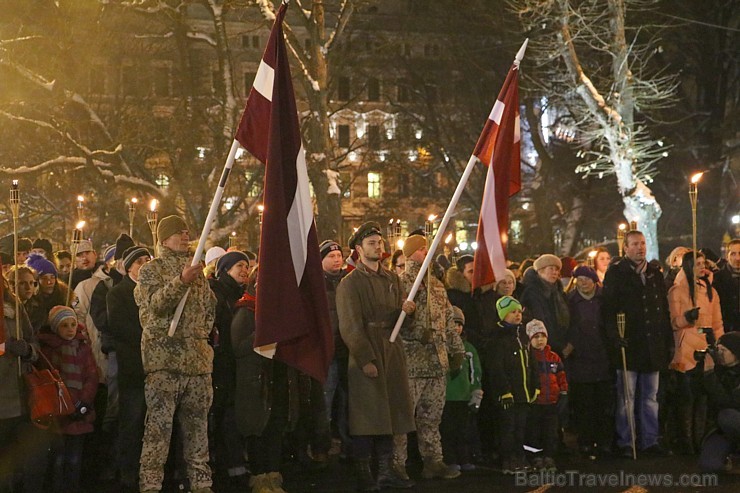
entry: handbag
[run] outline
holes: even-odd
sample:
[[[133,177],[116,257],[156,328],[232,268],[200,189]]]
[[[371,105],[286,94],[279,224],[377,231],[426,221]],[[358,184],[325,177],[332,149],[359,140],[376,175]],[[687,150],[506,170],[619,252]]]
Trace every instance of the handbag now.
[[[39,351],[49,368],[38,370],[34,365],[30,373],[23,374],[28,390],[28,401],[32,423],[40,429],[47,429],[56,417],[69,415],[75,413],[75,406],[67,388],[59,373],[43,353]]]

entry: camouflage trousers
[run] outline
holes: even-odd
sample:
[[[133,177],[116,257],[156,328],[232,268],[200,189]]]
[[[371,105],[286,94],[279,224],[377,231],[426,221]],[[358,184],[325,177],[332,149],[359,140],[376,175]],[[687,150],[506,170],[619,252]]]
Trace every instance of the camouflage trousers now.
[[[446,376],[426,378],[409,378],[409,386],[415,413],[415,420],[417,431],[417,439],[420,453],[422,457],[435,461],[441,461],[443,457],[439,428],[445,403],[446,393]],[[394,463],[398,466],[405,466],[408,454],[407,445],[407,434],[394,435]]]
[[[184,461],[191,489],[211,487],[211,472],[208,464],[209,456],[207,427],[208,423],[208,413],[212,402],[213,392],[210,374],[191,376],[165,371],[157,371],[147,375],[145,381],[145,395],[147,410],[140,464],[140,491],[160,490],[164,477],[164,466],[167,459],[175,415],[181,431]]]

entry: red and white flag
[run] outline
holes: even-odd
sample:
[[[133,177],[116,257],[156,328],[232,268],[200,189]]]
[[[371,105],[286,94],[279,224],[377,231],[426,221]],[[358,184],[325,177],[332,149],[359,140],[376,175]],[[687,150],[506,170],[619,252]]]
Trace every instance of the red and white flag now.
[[[240,144],[265,165],[263,201],[264,209],[260,243],[256,307],[255,351],[281,361],[323,382],[326,378],[334,347],[324,280],[309,188],[305,151],[301,143],[299,123],[282,25],[288,4],[283,3],[279,9],[236,135]]]
[[[489,284],[504,277],[506,266],[506,246],[508,238],[509,198],[521,189],[520,163],[520,124],[518,90],[519,63],[526,47],[525,43],[510,70],[477,143],[473,154],[487,167],[487,173],[477,233],[477,247],[474,260],[473,289]]]

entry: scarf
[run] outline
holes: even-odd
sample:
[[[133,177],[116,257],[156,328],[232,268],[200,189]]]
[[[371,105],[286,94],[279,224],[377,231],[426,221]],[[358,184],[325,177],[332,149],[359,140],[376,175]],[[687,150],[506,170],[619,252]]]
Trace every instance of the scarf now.
[[[646,270],[649,263],[644,259],[640,262],[635,262],[630,259],[629,258],[630,264],[633,269],[640,277],[642,284],[645,285],[646,283]]]

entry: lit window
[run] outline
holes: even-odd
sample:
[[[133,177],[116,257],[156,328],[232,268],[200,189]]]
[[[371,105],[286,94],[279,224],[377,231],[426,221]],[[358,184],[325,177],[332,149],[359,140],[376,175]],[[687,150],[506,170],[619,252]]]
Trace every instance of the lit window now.
[[[155,181],[156,185],[161,189],[165,190],[169,187],[170,181],[169,177],[163,173],[159,173]]]
[[[369,172],[367,176],[368,184],[368,198],[380,198],[381,194],[381,174],[376,172]]]

